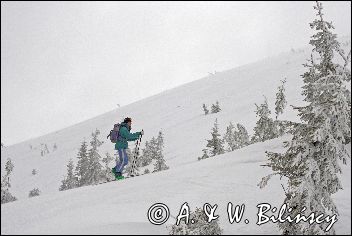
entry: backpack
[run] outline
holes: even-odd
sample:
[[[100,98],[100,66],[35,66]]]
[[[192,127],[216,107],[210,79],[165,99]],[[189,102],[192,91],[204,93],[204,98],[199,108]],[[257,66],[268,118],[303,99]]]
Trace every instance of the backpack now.
[[[112,129],[107,137],[108,139],[110,136],[110,140],[112,143],[116,143],[119,138],[119,132],[121,125],[120,123],[116,123],[118,124],[114,124],[114,126],[113,131]]]

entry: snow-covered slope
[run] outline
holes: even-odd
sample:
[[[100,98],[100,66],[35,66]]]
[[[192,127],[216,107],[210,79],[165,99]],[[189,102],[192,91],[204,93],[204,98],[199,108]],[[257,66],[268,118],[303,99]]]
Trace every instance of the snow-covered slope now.
[[[258,210],[256,206],[261,203],[269,203],[273,206],[280,207],[284,196],[278,178],[274,178],[265,189],[259,189],[257,185],[261,177],[269,173],[269,169],[259,166],[265,163],[266,159],[263,150],[271,150],[282,151],[282,142],[290,137],[285,135],[283,138],[271,140],[263,143],[258,143],[230,153],[182,166],[177,166],[168,170],[121,181],[94,186],[90,186],[62,192],[46,194],[38,197],[6,204],[1,206],[2,215],[1,226],[1,234],[142,234],[168,234],[166,226],[175,223],[173,216],[177,216],[183,203],[187,202],[193,211],[197,207],[202,207],[204,203],[218,204],[217,214],[225,234],[275,234],[280,233],[272,223],[256,226]],[[345,166],[342,181],[345,189],[334,197],[339,208],[340,214],[339,221],[335,224],[338,234],[349,234],[351,230],[350,218],[351,188],[351,168]],[[161,226],[155,226],[148,221],[147,214],[149,208],[156,203],[164,203],[170,208],[171,216],[166,224]],[[229,224],[226,205],[230,202],[236,205],[246,204],[244,218],[249,220],[248,226],[244,222]]]
[[[183,202],[188,202],[192,209],[207,202],[219,205],[220,224],[226,233],[278,233],[277,229],[270,224],[256,227],[256,204],[263,202],[270,202],[278,207],[282,202],[283,192],[279,181],[274,179],[265,190],[260,190],[256,185],[270,170],[260,167],[266,160],[264,150],[281,150],[283,140],[289,136],[254,145],[229,153],[199,162],[197,158],[205,146],[215,119],[217,118],[222,135],[230,121],[243,124],[251,134],[256,121],[254,103],[262,103],[266,95],[272,112],[277,87],[282,79],[287,78],[286,93],[288,104],[297,105],[302,104],[301,90],[302,82],[300,75],[305,71],[302,65],[310,55],[310,51],[306,49],[299,52],[290,52],[207,77],[120,108],[76,125],[50,134],[1,149],[1,168],[9,156],[13,161],[15,168],[11,176],[11,193],[20,200],[1,206],[2,217],[1,222],[2,233],[135,233],[166,233],[164,227],[151,225],[146,218],[148,207],[157,202],[163,202],[168,204],[173,215],[177,215],[179,208]],[[165,136],[164,156],[171,170],[139,177],[119,182],[81,188],[63,192],[58,192],[69,158],[75,158],[83,138],[89,142],[91,132],[98,128],[101,132],[101,139],[106,140],[99,150],[102,155],[106,152],[114,154],[113,145],[105,139],[113,124],[127,116],[133,118],[132,131],[145,130],[141,146],[161,129]],[[351,233],[350,214],[351,199],[350,164],[344,170],[343,180],[345,189],[336,196],[338,206],[342,212],[338,224],[337,233]],[[225,208],[229,200],[235,204],[246,203],[248,217],[250,224],[229,224]],[[204,115],[202,108],[203,102],[209,106],[219,100],[222,111],[216,114]],[[281,119],[299,120],[289,105]],[[28,192],[37,186],[42,193],[40,197],[28,199]],[[47,144],[51,153],[40,156],[40,144]],[[59,148],[55,151],[51,151],[55,142]],[[37,169],[38,175],[32,175],[32,169]],[[168,223],[175,223],[171,217]]]

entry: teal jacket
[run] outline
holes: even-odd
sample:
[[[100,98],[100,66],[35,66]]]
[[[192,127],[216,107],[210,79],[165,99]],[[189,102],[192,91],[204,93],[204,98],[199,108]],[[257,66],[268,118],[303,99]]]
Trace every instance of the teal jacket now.
[[[119,136],[118,140],[115,145],[115,149],[117,150],[122,149],[127,149],[128,147],[128,141],[134,141],[138,139],[141,133],[142,132],[130,133],[130,130],[127,124],[125,123],[121,123]]]

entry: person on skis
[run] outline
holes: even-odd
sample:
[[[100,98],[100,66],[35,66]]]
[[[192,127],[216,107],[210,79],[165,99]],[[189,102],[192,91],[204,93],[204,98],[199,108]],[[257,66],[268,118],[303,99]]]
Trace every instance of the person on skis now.
[[[124,168],[128,163],[128,156],[126,152],[126,150],[128,147],[128,141],[133,141],[138,140],[139,136],[144,134],[143,129],[141,132],[131,133],[130,134],[132,121],[130,117],[126,117],[122,123],[120,125],[119,133],[119,137],[115,145],[115,149],[118,153],[119,159],[116,159],[116,165],[112,170],[115,175],[116,179],[122,179],[124,178],[122,174]]]

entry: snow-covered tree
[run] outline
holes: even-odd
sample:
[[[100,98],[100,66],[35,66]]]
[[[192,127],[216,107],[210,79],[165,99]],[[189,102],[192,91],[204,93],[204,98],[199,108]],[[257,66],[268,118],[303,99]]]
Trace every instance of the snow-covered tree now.
[[[224,143],[223,139],[220,138],[221,134],[220,136],[218,126],[217,118],[212,129],[212,134],[211,132],[212,138],[209,140],[207,140],[207,144],[206,147],[210,148],[210,152],[211,156],[222,154],[225,152],[224,149],[223,143]]]
[[[56,151],[57,150],[57,146],[56,142],[53,146],[53,151]]]
[[[209,110],[207,108],[205,104],[203,104],[203,108],[205,115],[209,114]]]
[[[157,147],[158,147],[156,138],[155,137],[152,137],[151,141],[150,139],[150,154],[152,158],[152,159],[156,159],[158,154],[158,150]]]
[[[85,183],[89,185],[99,183],[99,182],[103,177],[104,179],[103,167],[101,163],[100,162],[102,158],[98,152],[98,148],[102,145],[102,140],[101,142],[98,138],[100,132],[97,128],[92,134],[92,139],[90,143],[91,147],[88,152],[88,160],[89,162],[88,171],[86,174],[86,180],[88,181]]]
[[[78,162],[77,163],[75,171],[75,175],[77,179],[78,185],[79,186],[84,186],[87,182],[87,174],[89,166],[88,153],[87,148],[88,150],[87,142],[85,141],[84,140],[81,144],[81,146],[77,155]]]
[[[151,164],[153,159],[156,160],[158,160],[161,155],[162,157],[162,152],[164,140],[162,132],[160,131],[158,136],[157,138],[153,137],[152,138],[151,140],[145,142],[145,146],[146,147],[142,148],[142,155],[138,158],[139,160],[139,166],[143,167],[148,165]]]
[[[170,230],[169,235],[221,235],[223,232],[219,225],[219,219],[214,220],[209,223],[208,224],[208,219],[203,209],[199,208],[196,208],[195,212],[191,212],[190,214],[189,223],[187,224],[183,218],[178,225],[175,224],[170,227]]]
[[[71,158],[67,166],[67,174],[62,181],[62,185],[60,186],[59,191],[62,191],[75,188],[78,187],[77,179],[74,173],[74,164]]]
[[[40,194],[40,190],[37,188],[35,188],[29,192],[29,198],[33,197],[41,195]]]
[[[149,165],[152,161],[153,158],[151,150],[151,143],[147,141],[145,142],[145,146],[146,147],[142,148],[142,154],[140,158],[139,159],[139,166],[143,167]]]
[[[150,173],[149,169],[145,169],[144,172],[144,174],[149,174]]]
[[[274,173],[264,178],[260,184],[262,188],[269,178],[274,174],[286,177],[288,181],[285,201],[293,210],[290,215],[301,213],[302,207],[306,208],[305,215],[310,215],[313,211],[315,215],[329,215],[338,214],[338,210],[331,196],[343,188],[338,176],[342,172],[339,161],[349,158],[344,146],[350,142],[345,137],[351,137],[350,118],[351,118],[350,93],[346,87],[346,82],[351,80],[350,72],[347,66],[350,55],[345,57],[336,39],[336,35],[331,32],[333,25],[323,20],[322,3],[316,2],[317,18],[309,25],[318,32],[311,37],[310,44],[314,47],[313,52],[318,54],[318,60],[314,61],[312,56],[309,64],[304,65],[308,70],[302,75],[304,83],[303,90],[304,100],[309,104],[303,107],[297,107],[302,124],[296,124],[294,127],[292,140],[284,145],[288,149],[284,154],[279,153],[267,152],[269,159],[267,166],[271,167]],[[307,222],[293,223],[286,222],[279,225],[283,234],[336,234],[333,226],[327,233],[325,229],[329,226],[327,222],[311,225]],[[334,63],[333,58],[335,53],[339,53],[345,61],[345,65]]]
[[[37,170],[35,169],[32,170],[32,175],[36,175],[37,174]]]
[[[5,146],[1,141],[1,148],[5,148]]]
[[[209,156],[207,152],[207,149],[203,149],[202,152],[203,150],[203,155],[200,157],[198,157],[198,160],[201,160],[209,158]]]
[[[159,154],[161,153],[160,149],[162,149],[162,145],[160,143],[157,138],[153,137],[152,138],[149,142],[149,151],[148,151],[151,158],[155,160],[157,160],[159,158]]]
[[[49,154],[49,150],[47,144],[45,144],[44,147],[44,153]]]
[[[4,204],[10,202],[15,201],[18,199],[12,195],[9,191],[9,190],[5,188],[6,189],[1,188],[1,204]]]
[[[252,138],[252,142],[262,142],[267,140],[272,139],[277,137],[277,130],[275,124],[273,120],[270,116],[271,112],[268,106],[267,100],[266,97],[264,103],[259,106],[255,104],[257,111],[256,109],[256,114],[259,119],[258,120],[254,129],[254,134]]]
[[[164,146],[164,139],[162,131],[159,131],[158,136],[156,140],[157,145],[159,152],[161,152]]]
[[[167,166],[164,158],[163,155],[159,155],[157,160],[156,161],[154,165],[154,171],[152,172],[156,172],[166,170],[170,168]]]
[[[278,116],[283,113],[284,110],[287,104],[285,93],[285,86],[284,88],[286,81],[286,77],[285,79],[281,81],[281,85],[278,88],[278,92],[276,94],[275,110],[276,114],[276,121],[278,117]]]
[[[218,101],[217,100],[215,105],[213,104],[212,103],[211,109],[211,113],[217,113],[221,111],[221,109]]]
[[[47,154],[49,154],[49,150],[48,149],[47,144],[41,143],[40,146],[40,150],[41,156],[43,156]]]
[[[248,133],[246,129],[243,125],[238,123],[237,126],[236,138],[238,146],[238,148],[241,148],[246,146],[250,144],[250,141]]]
[[[7,203],[10,202],[15,201],[18,199],[12,195],[9,190],[10,186],[11,188],[10,179],[10,175],[14,168],[14,164],[12,162],[10,158],[8,158],[6,163],[5,166],[5,172],[6,172],[4,176],[2,176],[1,187],[1,204]]]
[[[156,155],[154,159],[156,160],[155,164],[154,165],[154,171],[152,172],[156,172],[169,169],[169,168],[166,164],[163,154],[164,142],[163,134],[160,130],[157,139],[155,140],[156,148]]]
[[[103,169],[104,175],[107,181],[110,181],[114,179],[115,178],[113,174],[109,165],[114,159],[114,157],[109,154],[111,153],[106,152],[105,156],[102,160],[104,164],[104,171]]]
[[[226,129],[226,132],[223,138],[224,142],[226,142],[228,147],[227,150],[228,151],[235,151],[233,150],[238,149],[238,143],[236,138],[237,134],[237,131],[235,130],[235,126],[234,126],[231,121],[229,125]]]

